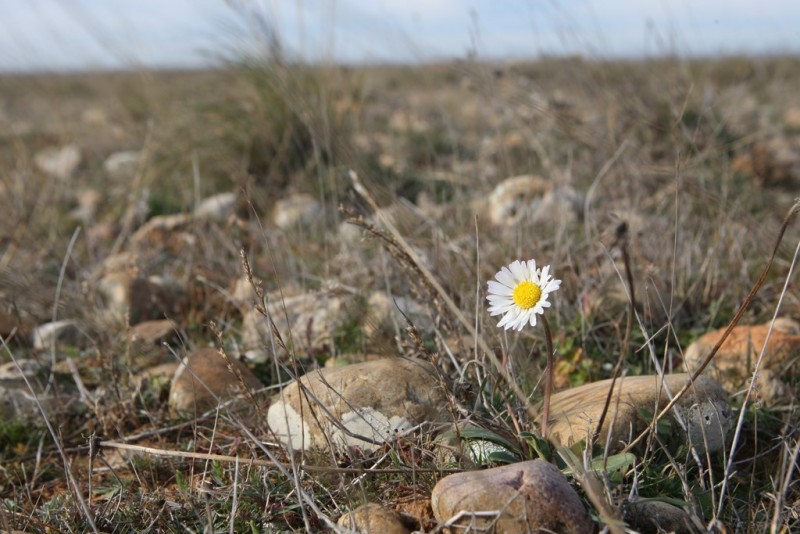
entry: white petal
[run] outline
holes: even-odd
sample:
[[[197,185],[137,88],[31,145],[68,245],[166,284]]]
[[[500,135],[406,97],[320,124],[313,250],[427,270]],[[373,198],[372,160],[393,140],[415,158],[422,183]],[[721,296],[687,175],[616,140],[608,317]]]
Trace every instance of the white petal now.
[[[507,267],[503,267],[496,275],[495,277],[501,284],[513,289],[516,285],[513,276],[511,272]]]
[[[487,282],[488,286],[488,290],[490,294],[499,295],[504,295],[511,296],[513,293],[513,289],[507,286],[493,280]]]
[[[518,283],[528,279],[528,274],[526,266],[520,261],[516,259],[509,267],[515,278],[515,282]]]
[[[535,281],[536,271],[537,273],[536,263],[534,259],[528,260],[527,267],[527,268],[529,272],[529,279],[533,281],[534,279]]]
[[[550,265],[546,265],[548,266],[543,267],[540,274],[540,280],[543,284],[549,277]]]

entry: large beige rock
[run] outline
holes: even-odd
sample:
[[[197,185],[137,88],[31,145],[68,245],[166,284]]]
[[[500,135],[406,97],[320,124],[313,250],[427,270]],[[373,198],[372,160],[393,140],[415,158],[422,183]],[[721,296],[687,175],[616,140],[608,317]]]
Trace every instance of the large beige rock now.
[[[611,431],[610,451],[618,451],[650,423],[641,416],[642,412],[653,414],[662,409],[671,398],[658,376],[624,377],[617,380],[604,424],[598,436],[599,444],[605,444],[607,436]],[[701,451],[708,450],[712,452],[722,448],[733,422],[728,396],[719,384],[709,377],[700,376],[691,389],[675,406],[687,425],[684,435],[689,443]],[[548,429],[548,439],[559,445],[570,446],[581,440],[588,440],[598,423],[611,386],[611,378],[559,392],[552,396]],[[689,374],[665,375],[665,385],[672,394],[676,393],[691,379]]]
[[[566,478],[554,465],[539,459],[478,471],[470,471],[450,475],[440,480],[433,489],[431,500],[434,514],[440,524],[453,520],[458,513],[464,514],[456,523],[460,529],[451,529],[451,532],[461,532],[468,524],[477,530],[493,526],[491,532],[498,533],[536,532],[545,531],[582,534],[594,532],[594,525],[579,497]],[[481,511],[482,515],[473,515]]]
[[[767,344],[766,340],[770,325],[769,323],[753,326],[736,326],[706,369],[707,373],[732,392],[746,387],[752,377],[753,369],[766,342],[766,351],[761,370],[756,380],[757,394],[764,402],[772,403],[787,400],[791,397],[787,381],[796,375],[796,361],[800,354],[800,325],[789,319],[777,319]],[[725,329],[720,329],[704,335],[689,346],[684,353],[684,364],[687,370],[693,371],[699,367],[722,336]]]
[[[386,509],[375,503],[367,503],[341,516],[337,524],[360,534],[408,534],[412,531],[403,524],[398,513]]]
[[[398,358],[385,358],[351,365],[314,370],[287,386],[270,407],[268,413],[268,424],[278,438],[295,449],[336,449],[356,446],[366,450],[374,450],[395,437],[421,423],[442,421],[445,416],[445,392],[441,389],[436,369],[428,362]]]
[[[172,378],[169,397],[169,405],[172,410],[178,412],[201,412],[212,408],[239,395],[246,393],[245,388],[252,391],[264,387],[248,368],[232,357],[226,359],[215,348],[206,348],[193,352],[185,357]]]

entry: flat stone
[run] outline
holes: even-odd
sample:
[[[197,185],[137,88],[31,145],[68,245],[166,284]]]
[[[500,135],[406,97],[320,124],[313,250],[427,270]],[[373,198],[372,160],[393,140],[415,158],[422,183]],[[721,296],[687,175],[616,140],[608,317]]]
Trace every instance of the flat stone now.
[[[441,389],[435,368],[428,362],[398,358],[385,358],[357,364],[314,370],[286,387],[269,408],[268,423],[271,429],[284,444],[291,444],[292,449],[340,449],[353,446],[366,450],[375,450],[398,435],[424,422],[437,422],[445,419],[445,392]]]
[[[50,348],[54,342],[56,345],[63,344],[75,346],[77,344],[80,336],[80,331],[76,323],[70,320],[61,320],[43,324],[36,327],[32,333],[32,337],[34,349],[39,350],[46,350]]]
[[[652,500],[642,500],[628,503],[623,508],[623,519],[630,527],[639,532],[645,533],[666,532],[677,534],[698,534],[706,531],[702,523],[698,525],[693,522],[691,516],[684,510],[662,501]]]
[[[658,376],[624,377],[617,380],[607,415],[598,436],[598,442],[603,445],[611,431],[610,451],[616,452],[645,429],[649,422],[641,417],[642,411],[654,414],[665,406],[671,397],[667,394]],[[717,382],[706,376],[700,376],[691,389],[675,406],[687,424],[685,435],[686,441],[703,453],[707,442],[709,452],[720,450],[724,445],[733,421],[727,394]],[[608,379],[559,392],[552,396],[548,429],[548,438],[557,445],[570,446],[581,440],[588,440],[598,423],[610,389],[612,380]],[[690,374],[674,374],[663,377],[670,392],[674,395],[690,380]]]
[[[338,521],[338,525],[352,530],[361,534],[408,534],[412,531],[404,525],[398,513],[384,508],[378,504],[372,503],[368,503],[358,507],[355,509],[342,515]]]
[[[462,472],[447,476],[439,481],[432,491],[431,502],[434,514],[440,524],[452,521],[459,526],[458,533],[468,526],[477,530],[492,527],[491,533],[510,533],[548,531],[564,533],[589,533],[594,531],[594,525],[578,495],[558,468],[548,462],[539,459],[483,470]],[[459,513],[464,514],[459,520],[454,521]]]
[[[75,171],[81,163],[81,153],[79,147],[73,144],[70,144],[58,147],[48,147],[41,150],[34,155],[34,163],[40,170],[49,175],[65,181],[72,177]]]
[[[756,380],[756,393],[766,403],[776,403],[793,398],[788,383],[796,374],[796,360],[800,351],[800,326],[790,319],[777,319],[767,344],[767,334],[770,327],[769,323],[752,326],[738,326],[734,328],[706,369],[706,373],[721,383],[724,387],[733,392],[741,390],[746,387],[752,377],[753,369],[766,342],[766,351],[761,370]],[[692,371],[698,368],[726,330],[722,328],[704,335],[690,345],[684,352],[684,364],[687,370]]]
[[[232,357],[225,359],[215,348],[204,348],[196,351],[186,356],[172,378],[169,397],[169,407],[176,412],[201,412],[215,407],[220,403],[227,401],[238,395],[245,393],[244,388],[252,391],[264,387],[261,383],[246,366]]]

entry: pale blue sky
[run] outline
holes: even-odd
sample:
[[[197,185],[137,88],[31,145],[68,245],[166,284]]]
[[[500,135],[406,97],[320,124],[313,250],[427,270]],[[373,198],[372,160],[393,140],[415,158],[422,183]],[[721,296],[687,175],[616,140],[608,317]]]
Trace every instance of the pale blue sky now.
[[[421,62],[465,56],[472,49],[482,58],[522,58],[543,55],[581,54],[592,58],[651,57],[673,52],[684,57],[740,53],[751,54],[800,53],[800,0],[320,0],[0,0],[0,70],[63,70],[136,67],[198,66],[212,62],[214,57],[235,47],[254,46],[254,19],[269,20],[288,50],[309,61],[329,60],[348,63]]]

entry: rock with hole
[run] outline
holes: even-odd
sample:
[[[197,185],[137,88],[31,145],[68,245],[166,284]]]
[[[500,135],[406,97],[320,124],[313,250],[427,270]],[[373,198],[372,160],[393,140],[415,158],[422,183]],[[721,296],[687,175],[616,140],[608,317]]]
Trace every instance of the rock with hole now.
[[[621,449],[647,427],[653,415],[663,408],[676,393],[690,381],[690,375],[686,374],[665,375],[663,381],[656,375],[632,377],[623,377],[617,380],[602,427],[598,433],[598,443],[604,445],[608,442],[610,451],[615,452]],[[696,447],[699,452],[714,452],[724,447],[728,433],[733,424],[732,413],[727,394],[717,382],[707,376],[700,376],[678,403],[667,419],[673,427],[682,428],[681,434],[686,443]],[[597,428],[611,388],[611,378],[562,391],[552,395],[548,428],[548,438],[557,445],[570,446],[581,440],[588,441]]]

